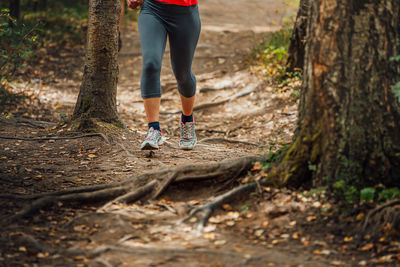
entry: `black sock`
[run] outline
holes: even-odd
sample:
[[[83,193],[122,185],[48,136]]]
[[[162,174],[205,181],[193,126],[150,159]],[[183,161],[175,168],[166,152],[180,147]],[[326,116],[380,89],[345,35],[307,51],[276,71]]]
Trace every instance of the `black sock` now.
[[[181,119],[183,123],[189,122],[193,122],[193,112],[191,115],[187,116],[182,113]]]
[[[155,130],[160,130],[160,124],[157,120],[156,122],[152,122],[148,124],[148,125],[149,130],[152,126],[154,129]]]

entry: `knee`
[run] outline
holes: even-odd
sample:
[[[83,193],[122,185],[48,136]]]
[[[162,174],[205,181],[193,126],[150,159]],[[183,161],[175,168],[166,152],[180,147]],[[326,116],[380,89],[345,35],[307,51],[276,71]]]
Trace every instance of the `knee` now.
[[[190,72],[177,72],[176,74],[175,72],[175,77],[177,81],[178,84],[187,84],[188,82],[192,82],[193,78]]]
[[[191,75],[183,77],[180,77],[183,79],[179,80],[178,76],[177,78],[178,86],[178,90],[180,93],[182,95],[189,98],[195,95],[196,91],[196,80],[193,74],[191,74]]]
[[[159,74],[161,71],[161,62],[157,61],[159,60],[149,59],[151,60],[145,60],[147,61],[143,62],[143,73],[146,73],[146,75],[157,74]]]

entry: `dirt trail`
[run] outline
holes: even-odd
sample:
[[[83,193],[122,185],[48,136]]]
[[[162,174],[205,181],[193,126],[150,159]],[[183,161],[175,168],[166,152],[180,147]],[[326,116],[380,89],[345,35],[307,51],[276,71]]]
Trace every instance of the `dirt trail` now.
[[[25,194],[52,191],[85,185],[101,184],[125,180],[135,174],[151,170],[185,164],[216,162],[226,159],[262,153],[290,140],[296,122],[296,104],[287,93],[278,92],[245,67],[246,55],[264,38],[266,33],[278,29],[284,18],[296,12],[282,0],[229,0],[200,0],[200,11],[203,26],[193,68],[198,80],[197,106],[204,106],[195,112],[199,143],[194,151],[182,151],[178,149],[178,136],[179,104],[175,81],[170,69],[167,49],[162,72],[162,84],[163,90],[161,122],[167,143],[156,153],[139,151],[139,146],[147,128],[139,88],[141,61],[138,33],[133,27],[123,29],[123,48],[120,54],[120,79],[118,87],[118,107],[122,120],[130,125],[130,129],[113,136],[110,145],[99,137],[59,141],[28,142],[11,140],[1,140],[0,147],[2,152],[0,164],[2,189],[0,193]],[[9,266],[34,265],[51,266],[326,266],[335,258],[334,253],[317,255],[303,245],[311,243],[309,235],[299,238],[300,233],[295,229],[296,217],[305,212],[310,203],[295,194],[264,188],[264,195],[249,200],[239,199],[216,214],[201,234],[196,229],[194,220],[186,224],[178,223],[191,207],[225,191],[233,185],[207,181],[203,183],[186,182],[172,187],[159,200],[139,205],[115,205],[96,212],[99,206],[85,205],[66,207],[59,204],[29,219],[6,226],[0,236],[1,246],[0,265]],[[28,85],[41,92],[39,98],[53,111],[53,120],[62,113],[71,114],[79,87],[82,59],[74,57],[73,50],[67,50],[57,60],[70,63],[68,73],[53,72],[41,77],[40,83],[35,80]],[[67,132],[62,126],[40,129],[24,123],[9,124],[1,121],[0,135],[41,136]],[[29,202],[0,198],[2,218],[16,212]],[[325,247],[323,240],[316,245]],[[292,238],[294,242],[286,242]]]

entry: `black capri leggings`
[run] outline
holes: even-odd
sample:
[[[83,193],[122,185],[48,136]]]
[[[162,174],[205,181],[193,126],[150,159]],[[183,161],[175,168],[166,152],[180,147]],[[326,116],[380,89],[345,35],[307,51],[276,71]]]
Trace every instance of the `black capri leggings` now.
[[[142,6],[138,20],[143,60],[143,67],[141,81],[141,93],[143,98],[161,97],[161,93],[160,76],[162,60],[165,49],[167,36],[169,38],[171,62],[172,68],[178,84],[178,89],[181,95],[185,97],[191,97],[195,95],[196,91],[196,80],[191,69],[192,62],[195,50],[199,37],[201,26],[198,9],[198,5],[188,6],[182,6],[167,4],[152,0],[145,0]]]

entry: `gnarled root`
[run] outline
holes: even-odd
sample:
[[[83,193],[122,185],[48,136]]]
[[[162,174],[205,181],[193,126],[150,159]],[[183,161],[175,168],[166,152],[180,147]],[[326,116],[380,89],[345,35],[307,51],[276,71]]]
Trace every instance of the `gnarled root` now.
[[[217,163],[199,164],[195,165],[191,164],[145,173],[140,175],[136,175],[122,182],[105,185],[90,186],[56,192],[40,194],[36,194],[30,198],[26,197],[23,199],[36,199],[29,205],[16,214],[7,218],[3,223],[9,223],[34,214],[39,210],[53,205],[60,202],[65,204],[72,203],[106,202],[102,209],[105,210],[113,204],[120,203],[131,203],[140,200],[145,200],[157,198],[167,189],[170,184],[175,183],[192,180],[218,179],[220,181],[224,181],[228,179],[235,179],[243,173],[252,167],[254,162],[263,160],[264,156],[253,156],[227,160]],[[217,200],[214,206],[220,205],[226,199],[231,196],[224,194],[221,199]],[[243,187],[240,191],[244,191]]]

